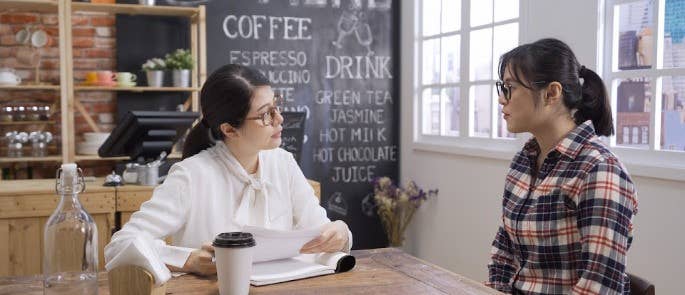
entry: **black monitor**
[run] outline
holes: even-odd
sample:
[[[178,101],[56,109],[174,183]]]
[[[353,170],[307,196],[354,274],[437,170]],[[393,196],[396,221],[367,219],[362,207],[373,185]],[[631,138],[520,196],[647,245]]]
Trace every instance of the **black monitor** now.
[[[98,154],[101,157],[110,157],[129,156],[133,161],[139,158],[148,159],[156,158],[163,151],[170,153],[174,144],[199,117],[199,113],[193,112],[157,111],[129,111],[122,119],[103,144],[99,147]]]

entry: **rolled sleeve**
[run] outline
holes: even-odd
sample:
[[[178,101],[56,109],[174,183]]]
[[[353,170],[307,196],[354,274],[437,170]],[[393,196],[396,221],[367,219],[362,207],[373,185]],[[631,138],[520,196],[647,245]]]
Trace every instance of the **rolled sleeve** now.
[[[491,261],[488,265],[489,276],[486,285],[499,291],[511,294],[512,290],[511,280],[518,268],[518,262],[514,259],[513,250],[513,244],[508,234],[503,227],[500,227],[492,244],[491,253]]]
[[[610,160],[598,164],[589,172],[581,189],[578,201],[578,215],[577,224],[581,237],[581,261],[583,262],[578,271],[580,278],[571,291],[575,294],[620,294],[630,286],[625,285],[626,255],[632,239],[632,219],[637,210],[637,204],[634,187],[624,169],[619,163]]]
[[[142,204],[140,209],[132,215],[130,220],[117,232],[113,235],[111,241],[105,248],[105,261],[110,261],[135,241],[142,241],[155,252],[144,255],[145,259],[152,260],[163,260],[160,262],[178,267],[182,267],[193,249],[165,245],[164,238],[180,229],[185,222],[189,208],[188,199],[190,180],[188,173],[175,164],[170,171],[164,183],[155,188],[152,198]],[[120,258],[121,263],[135,264],[135,262]]]

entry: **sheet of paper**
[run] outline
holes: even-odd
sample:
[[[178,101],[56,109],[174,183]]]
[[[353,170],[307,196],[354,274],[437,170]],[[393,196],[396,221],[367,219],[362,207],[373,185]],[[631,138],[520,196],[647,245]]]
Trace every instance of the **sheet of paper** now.
[[[320,235],[321,229],[317,228],[289,231],[276,230],[250,226],[245,226],[242,231],[252,233],[256,242],[253,252],[253,263],[293,257],[300,255],[299,252],[303,245]]]

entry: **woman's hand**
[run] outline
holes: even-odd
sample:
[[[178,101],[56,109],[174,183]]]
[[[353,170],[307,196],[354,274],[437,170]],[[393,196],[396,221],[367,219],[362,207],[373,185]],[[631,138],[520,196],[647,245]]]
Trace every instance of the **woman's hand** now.
[[[337,220],[339,221],[330,222],[323,226],[322,233],[316,238],[308,242],[301,248],[300,252],[306,254],[325,252],[335,252],[340,251],[348,244],[348,227],[343,221]]]
[[[170,269],[173,271],[178,271],[189,272],[205,276],[212,275],[216,273],[216,264],[212,260],[214,252],[214,247],[210,244],[203,244],[201,248],[196,250],[191,253],[185,264],[182,269]]]

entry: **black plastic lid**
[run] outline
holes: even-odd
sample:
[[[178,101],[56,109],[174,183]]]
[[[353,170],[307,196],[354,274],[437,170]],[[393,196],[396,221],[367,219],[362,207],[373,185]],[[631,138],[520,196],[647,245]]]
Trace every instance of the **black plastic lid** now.
[[[214,247],[229,248],[239,248],[252,247],[256,245],[255,241],[251,233],[243,232],[229,232],[218,234],[212,244]]]

